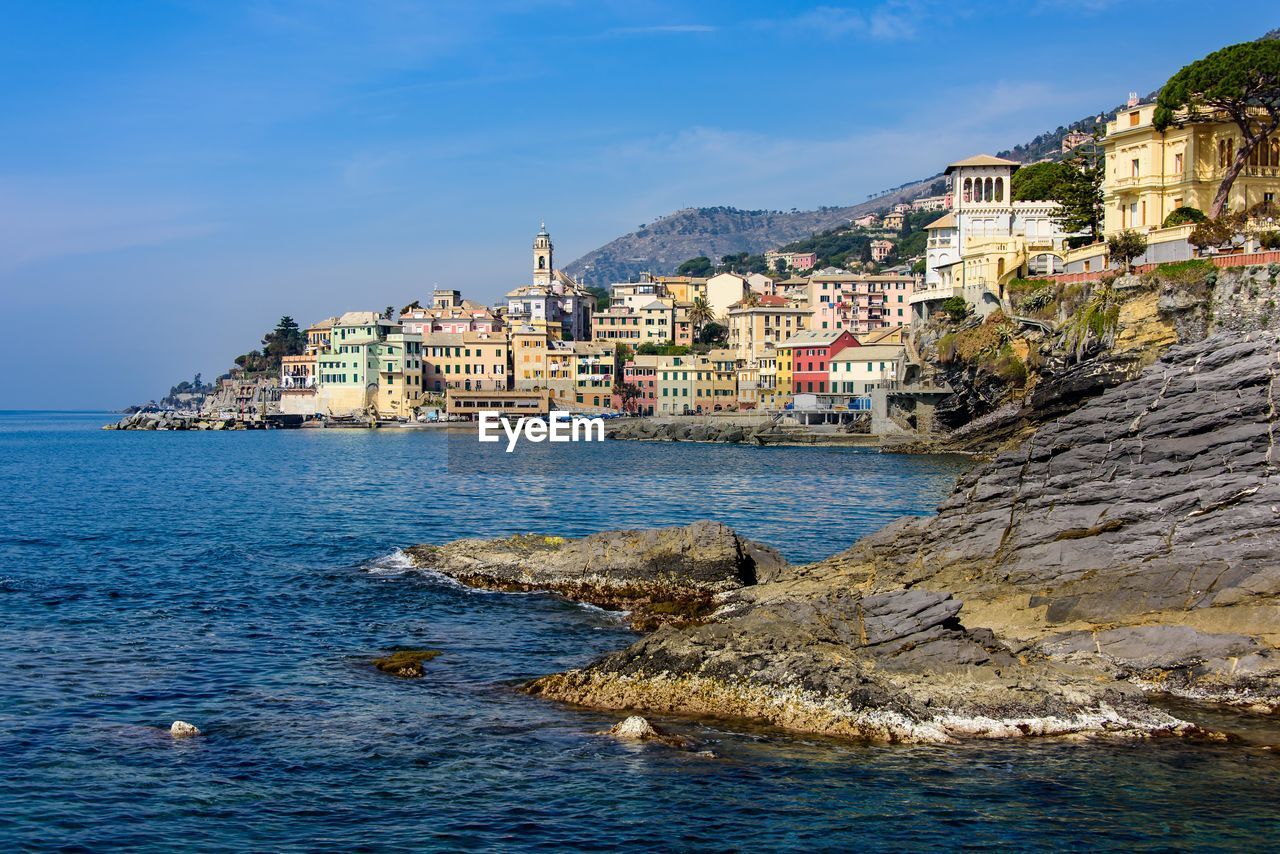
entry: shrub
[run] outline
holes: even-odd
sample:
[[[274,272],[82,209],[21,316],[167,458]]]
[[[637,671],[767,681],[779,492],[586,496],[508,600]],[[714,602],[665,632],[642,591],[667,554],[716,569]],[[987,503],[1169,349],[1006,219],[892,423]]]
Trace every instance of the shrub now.
[[[941,305],[942,310],[948,313],[954,321],[963,319],[968,312],[969,308],[968,304],[962,297],[954,296],[943,301]]]
[[[1168,228],[1188,223],[1197,223],[1204,222],[1208,217],[1198,208],[1187,206],[1182,206],[1172,211],[1164,220],[1162,227]]]
[[[1198,284],[1205,281],[1211,271],[1216,269],[1211,262],[1200,259],[1161,264],[1153,270],[1154,275],[1159,281],[1177,284],[1190,285]]]
[[[1029,314],[1033,314],[1044,309],[1052,303],[1055,295],[1053,290],[1049,288],[1043,288],[1031,293],[1020,301],[1019,306],[1020,311]]]
[[[1025,385],[1028,373],[1026,364],[1020,359],[1012,346],[1006,343],[1000,350],[991,368],[991,372],[1010,384],[1020,386]]]
[[[1269,250],[1280,249],[1280,230],[1269,230],[1258,233],[1258,239],[1262,248]]]

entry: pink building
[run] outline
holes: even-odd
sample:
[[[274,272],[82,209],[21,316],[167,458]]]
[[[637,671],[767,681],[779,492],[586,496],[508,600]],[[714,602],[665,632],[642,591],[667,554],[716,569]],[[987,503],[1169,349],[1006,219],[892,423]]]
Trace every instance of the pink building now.
[[[895,244],[891,241],[883,239],[877,239],[870,242],[872,260],[877,262],[882,261],[891,254],[894,248]]]
[[[909,302],[915,286],[915,278],[908,275],[865,275],[833,272],[814,275],[809,281],[809,304],[814,311],[811,328],[816,331],[849,331],[855,334],[862,334],[879,329],[899,327],[909,325],[911,319]]]
[[[640,392],[639,396],[624,403],[621,396],[615,392],[612,401],[613,409],[643,415],[651,415],[656,412],[658,392],[657,379],[657,356],[638,355],[624,364],[621,374],[623,385],[634,385]]]
[[[409,307],[400,315],[400,321],[405,332],[426,336],[434,332],[454,333],[477,332],[491,333],[501,329],[502,324],[488,307],[464,300],[460,305],[423,307],[415,305]]]

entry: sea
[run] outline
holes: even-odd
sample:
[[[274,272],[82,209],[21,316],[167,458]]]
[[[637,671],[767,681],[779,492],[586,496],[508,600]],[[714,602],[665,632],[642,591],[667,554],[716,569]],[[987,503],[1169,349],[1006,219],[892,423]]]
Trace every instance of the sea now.
[[[0,423],[0,851],[32,851],[821,850],[886,851],[1001,847],[1013,850],[1274,850],[1280,826],[1280,739],[1275,727],[1221,712],[1222,723],[1242,733],[1242,743],[1001,741],[935,746],[890,746],[797,735],[742,721],[651,715],[661,726],[694,740],[713,757],[651,744],[621,743],[600,733],[622,717],[533,699],[514,690],[525,679],[585,664],[636,639],[620,616],[548,595],[477,592],[410,568],[399,550],[411,544],[535,532],[565,536],[714,519],[778,548],[794,563],[825,557],[902,515],[931,513],[969,463],[953,457],[887,456],[861,449],[612,442],[520,447],[511,454],[451,429],[106,432],[109,413],[6,412]],[[404,648],[440,650],[421,679],[397,679],[370,666],[379,654]],[[178,718],[200,727],[203,736],[175,741],[166,731]]]

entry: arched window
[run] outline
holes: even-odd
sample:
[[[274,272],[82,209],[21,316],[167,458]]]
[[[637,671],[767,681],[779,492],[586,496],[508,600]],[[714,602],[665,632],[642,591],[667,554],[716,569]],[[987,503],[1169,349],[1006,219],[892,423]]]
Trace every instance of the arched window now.
[[[965,203],[973,201],[972,192],[972,179],[966,178],[964,182],[963,197]]]
[[[993,180],[989,177],[985,179],[984,186],[984,194],[983,199],[986,203],[992,201],[993,195]]]
[[[1003,177],[998,177],[995,181],[995,202],[1003,202],[1004,196]]]
[[[545,269],[545,262],[546,260],[544,256],[539,256],[538,261],[538,269]]]

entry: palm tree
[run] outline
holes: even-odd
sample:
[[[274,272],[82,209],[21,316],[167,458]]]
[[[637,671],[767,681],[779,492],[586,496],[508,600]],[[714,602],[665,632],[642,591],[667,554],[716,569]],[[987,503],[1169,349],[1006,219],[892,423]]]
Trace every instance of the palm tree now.
[[[694,339],[699,340],[701,330],[704,325],[715,320],[715,313],[714,309],[705,297],[698,296],[694,298],[688,312],[688,317],[694,326]]]

